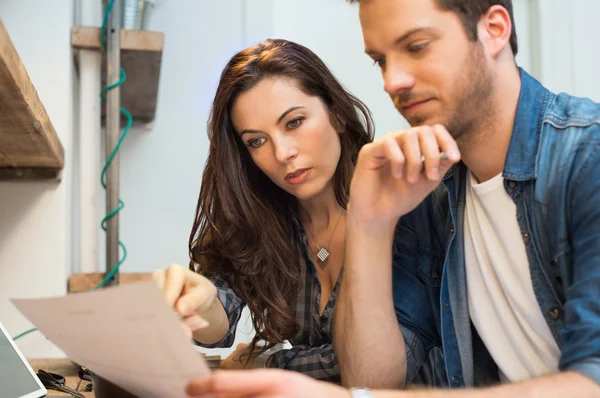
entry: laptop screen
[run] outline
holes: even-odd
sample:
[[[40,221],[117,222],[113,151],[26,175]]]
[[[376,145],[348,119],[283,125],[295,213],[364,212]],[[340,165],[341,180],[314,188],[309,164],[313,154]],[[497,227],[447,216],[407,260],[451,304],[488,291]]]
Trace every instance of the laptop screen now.
[[[45,392],[41,387],[38,380],[31,370],[17,351],[16,347],[13,347],[12,340],[8,335],[0,323],[0,386],[1,396],[5,398],[42,397]]]

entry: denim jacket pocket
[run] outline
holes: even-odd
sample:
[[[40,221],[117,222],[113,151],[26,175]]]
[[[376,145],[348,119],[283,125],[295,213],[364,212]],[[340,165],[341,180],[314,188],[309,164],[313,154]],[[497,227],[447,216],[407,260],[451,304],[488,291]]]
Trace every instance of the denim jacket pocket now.
[[[444,254],[425,247],[419,248],[418,267],[417,273],[420,280],[421,280],[426,284],[430,286],[439,288],[441,284],[444,260]]]

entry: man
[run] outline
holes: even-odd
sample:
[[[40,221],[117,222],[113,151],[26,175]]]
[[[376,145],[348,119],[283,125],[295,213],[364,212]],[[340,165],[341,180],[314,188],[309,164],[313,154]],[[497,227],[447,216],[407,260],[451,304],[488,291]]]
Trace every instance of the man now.
[[[362,148],[354,176],[347,218],[347,258],[336,316],[336,349],[345,385],[392,389],[420,383],[470,390],[353,391],[354,397],[535,397],[600,397],[600,141],[600,105],[587,100],[551,93],[515,64],[517,44],[511,0],[353,0],[358,3],[366,51],[381,68],[387,93],[414,128],[392,134]],[[191,382],[189,393],[217,392],[260,397],[350,397],[349,391],[288,372],[267,370],[254,373],[224,373]]]

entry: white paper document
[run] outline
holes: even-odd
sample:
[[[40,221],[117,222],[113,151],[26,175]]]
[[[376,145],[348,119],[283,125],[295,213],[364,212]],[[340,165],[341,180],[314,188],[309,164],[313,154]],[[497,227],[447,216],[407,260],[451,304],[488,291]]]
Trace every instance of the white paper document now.
[[[191,379],[210,373],[209,367],[194,348],[184,330],[176,313],[168,306],[159,289],[153,281],[145,281],[91,292],[75,294],[62,297],[38,299],[16,299],[11,301],[46,337],[66,353],[72,360],[88,368],[101,377],[141,397],[186,397],[185,386]]]

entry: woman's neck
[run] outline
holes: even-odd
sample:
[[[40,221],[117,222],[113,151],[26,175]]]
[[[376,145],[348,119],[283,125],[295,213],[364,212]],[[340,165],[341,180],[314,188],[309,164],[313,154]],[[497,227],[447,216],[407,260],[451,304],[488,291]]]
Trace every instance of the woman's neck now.
[[[308,200],[298,201],[300,217],[303,223],[313,226],[315,230],[327,229],[332,223],[336,223],[343,210],[337,201],[331,183],[324,191]]]

